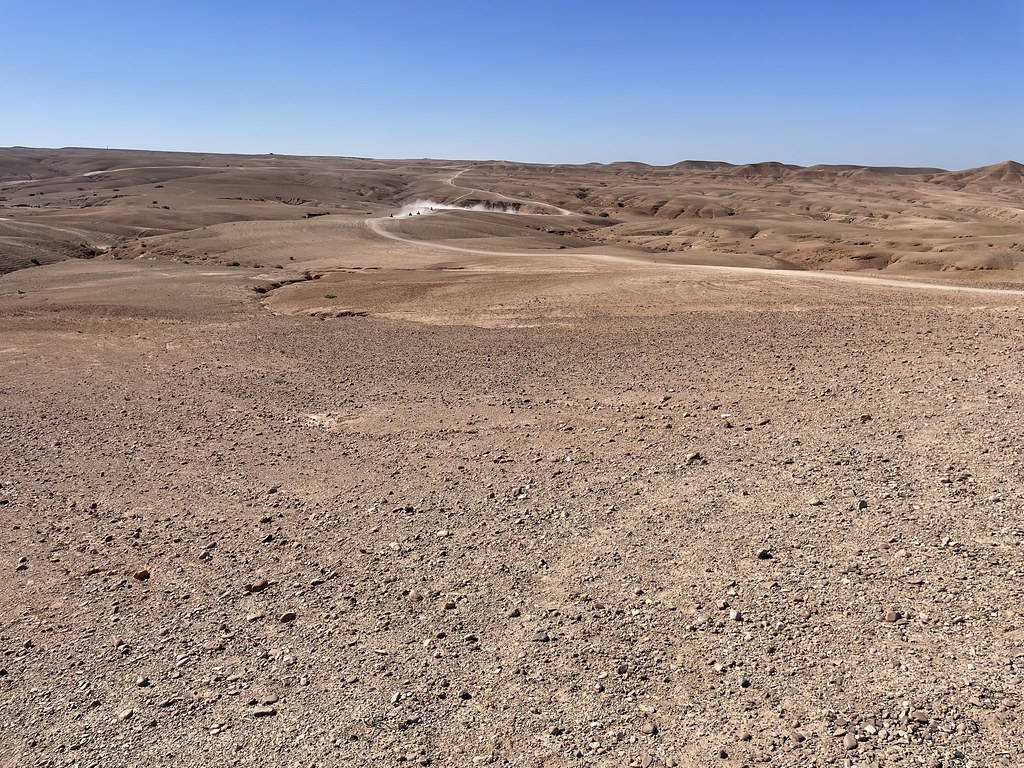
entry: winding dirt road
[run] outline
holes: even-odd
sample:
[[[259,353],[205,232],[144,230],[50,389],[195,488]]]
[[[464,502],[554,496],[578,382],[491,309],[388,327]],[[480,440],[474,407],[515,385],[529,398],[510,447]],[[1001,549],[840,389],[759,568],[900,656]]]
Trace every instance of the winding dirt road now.
[[[722,274],[755,275],[777,278],[855,283],[892,288],[1014,296],[1024,296],[1024,290],[968,286],[891,278],[875,277],[819,271],[809,271],[730,266],[671,264],[618,255],[588,252],[546,251],[497,251],[423,241],[405,237],[385,228],[384,223],[395,219],[380,217],[365,220],[366,226],[377,235],[391,240],[420,248],[435,249],[485,256],[513,258],[535,258],[546,254],[563,258],[567,255],[595,262],[617,263],[652,269],[684,270]]]
[[[87,235],[84,231],[54,225],[20,219],[15,219],[7,217],[0,217],[0,222],[7,222],[13,225],[19,225],[39,227],[56,231],[62,232],[86,239]]]
[[[468,191],[451,202],[455,203],[473,193],[492,196],[506,201],[535,206],[553,211],[560,215],[575,215],[576,212],[551,204],[535,200],[519,198],[480,188],[471,187],[461,184],[454,184],[455,180],[472,168],[464,168],[442,180],[447,184],[456,188]]]

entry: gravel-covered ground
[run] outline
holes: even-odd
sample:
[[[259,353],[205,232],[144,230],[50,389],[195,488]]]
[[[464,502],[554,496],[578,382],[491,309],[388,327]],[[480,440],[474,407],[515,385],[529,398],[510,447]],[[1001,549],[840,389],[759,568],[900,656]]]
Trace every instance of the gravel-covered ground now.
[[[630,296],[522,325],[429,324],[373,315],[323,319],[270,313],[248,286],[250,272],[201,273],[196,266],[71,261],[0,278],[0,561],[7,585],[0,595],[0,764],[8,766],[262,765],[743,766],[1017,766],[1024,760],[1024,726],[1019,708],[1024,658],[1021,298],[797,280],[766,284],[725,275],[672,307],[629,312]]]

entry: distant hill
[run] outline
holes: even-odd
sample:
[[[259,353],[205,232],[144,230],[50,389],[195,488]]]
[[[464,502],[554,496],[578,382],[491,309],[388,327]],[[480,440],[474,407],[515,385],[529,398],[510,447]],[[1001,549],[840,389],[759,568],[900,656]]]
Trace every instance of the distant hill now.
[[[996,186],[1019,186],[1024,185],[1024,164],[1009,160],[997,164],[941,174],[931,180],[936,183],[961,187],[966,186],[975,186],[989,188]]]

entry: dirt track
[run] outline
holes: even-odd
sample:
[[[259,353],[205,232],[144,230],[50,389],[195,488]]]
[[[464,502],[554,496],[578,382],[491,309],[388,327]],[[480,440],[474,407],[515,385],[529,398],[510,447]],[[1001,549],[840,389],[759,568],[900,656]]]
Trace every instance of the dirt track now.
[[[964,292],[971,293],[1024,295],[1024,290],[1009,288],[990,288],[936,281],[926,282],[904,279],[888,279],[875,276],[829,272],[811,272],[803,270],[770,269],[750,267],[678,264],[666,264],[638,258],[588,251],[572,254],[600,262],[621,264],[663,270],[681,270],[685,273],[698,274],[702,272],[752,276],[759,275],[775,280],[783,279],[816,280],[853,282],[880,287]],[[366,219],[365,224],[375,233],[385,238],[424,248],[447,250],[490,257],[535,258],[538,254],[534,252],[495,251],[490,249],[454,246],[437,242],[426,244],[421,240],[403,236],[388,229],[388,221],[394,223],[394,219],[382,217]]]

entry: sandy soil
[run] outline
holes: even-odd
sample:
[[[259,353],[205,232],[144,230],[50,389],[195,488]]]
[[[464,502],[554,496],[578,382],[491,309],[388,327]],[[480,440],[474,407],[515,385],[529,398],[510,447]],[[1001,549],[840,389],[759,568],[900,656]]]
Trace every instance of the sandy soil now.
[[[370,160],[231,158],[228,170],[131,169],[190,203],[168,219],[163,208],[14,209],[11,215],[86,233],[109,251],[65,260],[62,236],[36,242],[44,264],[0,276],[0,562],[9,584],[0,597],[0,766],[126,765],[889,766],[1017,766],[1024,757],[1019,695],[1024,657],[1021,380],[1024,300],[1012,269],[952,272],[800,272],[683,264],[681,254],[638,247],[608,234],[605,219],[553,194],[536,167],[537,183],[500,181],[501,165],[473,167],[452,180],[523,201],[535,199],[575,213],[457,211],[396,219],[388,216],[412,199],[439,199],[458,164],[436,161],[429,173],[390,162],[393,189]],[[277,164],[294,166],[333,203],[217,200],[255,195],[236,181],[273,188]],[[98,159],[83,149],[81,158],[47,156],[55,180],[6,186],[8,199],[40,185],[74,186]],[[156,165],[121,152],[107,168]],[[281,183],[277,197],[313,199]],[[181,167],[213,160],[168,157]],[[362,183],[367,203],[346,199]]]

